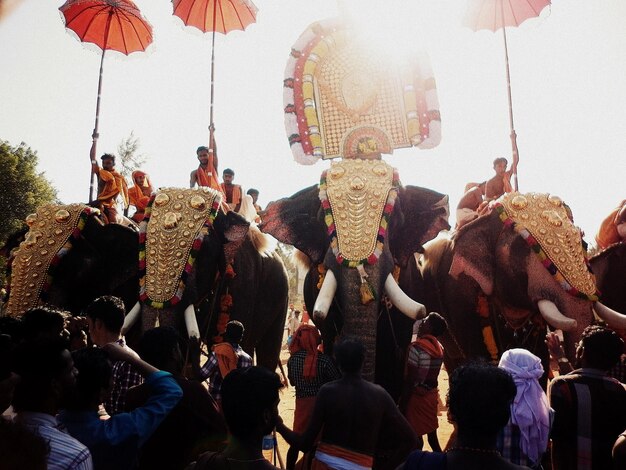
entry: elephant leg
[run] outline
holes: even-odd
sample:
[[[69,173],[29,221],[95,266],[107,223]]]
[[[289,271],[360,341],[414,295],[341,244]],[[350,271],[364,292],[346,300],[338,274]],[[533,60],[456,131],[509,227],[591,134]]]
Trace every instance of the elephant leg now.
[[[284,315],[277,315],[267,329],[265,335],[258,341],[255,349],[256,359],[256,365],[268,368],[270,370],[275,371],[278,365],[277,360],[279,360],[284,328]],[[286,311],[286,305],[284,310]]]
[[[141,325],[141,329],[142,333],[148,330],[155,328],[156,326],[158,316],[158,310],[152,307],[143,304],[142,308]]]

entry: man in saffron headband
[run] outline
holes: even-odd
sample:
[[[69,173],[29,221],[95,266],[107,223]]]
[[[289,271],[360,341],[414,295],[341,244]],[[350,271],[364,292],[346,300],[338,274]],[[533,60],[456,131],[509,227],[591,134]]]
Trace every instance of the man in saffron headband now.
[[[120,223],[122,218],[117,209],[118,198],[120,198],[124,208],[127,208],[129,201],[127,184],[123,175],[115,170],[115,156],[111,154],[104,154],[101,156],[102,164],[102,169],[98,164],[92,151],[91,159],[92,171],[98,178],[98,194],[96,207],[101,210],[106,219],[107,223]]]
[[[334,363],[329,357],[318,350],[321,340],[320,334],[314,325],[301,325],[292,337],[289,349],[291,356],[287,364],[289,381],[296,390],[296,395],[293,430],[297,433],[302,433],[306,430],[313,412],[316,397],[321,387],[326,383],[340,378],[340,374]],[[292,446],[287,453],[287,468],[293,468],[298,457],[298,449]]]
[[[148,176],[144,171],[137,170],[132,173],[132,179],[134,184],[128,191],[130,205],[133,205],[137,210],[131,218],[138,223],[142,221],[144,217],[146,208],[149,202],[153,189]]]

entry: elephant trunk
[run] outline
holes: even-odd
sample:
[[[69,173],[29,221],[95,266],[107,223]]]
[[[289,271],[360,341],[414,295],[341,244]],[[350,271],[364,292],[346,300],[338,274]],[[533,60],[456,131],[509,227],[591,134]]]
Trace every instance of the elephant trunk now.
[[[607,323],[607,325],[613,329],[626,329],[626,316],[606,306],[599,301],[594,303],[594,311],[601,319]]]
[[[314,319],[319,320],[324,320],[328,313],[337,289],[337,281],[332,271],[333,270],[328,270],[325,275],[323,283],[314,305],[313,312]]]
[[[422,304],[417,302],[409,297],[400,287],[394,279],[392,274],[389,274],[386,279],[384,286],[385,292],[395,307],[406,316],[414,320],[425,317],[427,312],[425,306]]]
[[[570,331],[576,328],[577,324],[576,320],[565,316],[562,314],[554,303],[548,300],[543,299],[538,301],[537,305],[541,314],[548,324],[556,329],[560,329],[564,331]]]

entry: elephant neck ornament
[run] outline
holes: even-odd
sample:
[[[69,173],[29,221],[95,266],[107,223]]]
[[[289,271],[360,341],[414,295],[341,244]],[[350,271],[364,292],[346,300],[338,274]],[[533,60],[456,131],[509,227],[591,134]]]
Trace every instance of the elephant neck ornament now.
[[[166,308],[177,304],[181,300],[185,287],[187,276],[191,271],[198,251],[216,216],[221,202],[221,194],[213,189],[203,187],[199,189],[166,188],[161,190],[152,197],[146,210],[144,219],[140,226],[140,248],[139,259],[141,275],[140,286],[140,300],[155,308]]]
[[[11,262],[11,277],[13,281],[10,286],[10,294],[5,313],[10,316],[19,316],[28,309],[35,307],[42,301],[46,301],[46,295],[54,274],[54,270],[61,258],[67,254],[72,247],[72,240],[78,238],[86,224],[89,215],[99,213],[99,211],[83,204],[58,205],[48,204],[39,208],[36,213],[28,216],[26,222],[30,228]]]
[[[502,197],[494,207],[506,227],[512,227],[524,239],[562,288],[571,295],[592,301],[598,300],[595,278],[592,273],[581,242],[582,238],[580,231],[571,221],[566,206],[561,199],[554,195],[534,193],[523,194],[512,192]]]

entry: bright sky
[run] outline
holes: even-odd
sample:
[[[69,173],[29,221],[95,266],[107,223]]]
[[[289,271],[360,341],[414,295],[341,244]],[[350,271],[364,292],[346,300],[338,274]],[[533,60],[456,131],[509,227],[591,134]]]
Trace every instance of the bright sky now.
[[[520,190],[556,193],[572,207],[577,224],[584,229],[590,242],[601,220],[626,194],[623,183],[626,128],[626,1],[555,0],[545,16],[508,32],[515,126],[518,134]],[[477,33],[461,26],[466,0],[344,0],[346,4],[358,3],[376,41],[389,27],[371,7],[384,5],[387,11],[399,11],[401,19],[390,29],[414,35],[401,46],[420,45],[430,56],[437,84],[442,118],[442,143],[433,150],[403,149],[383,158],[399,169],[402,183],[428,187],[450,195],[451,216],[467,181],[483,181],[493,174],[491,163],[496,156],[510,156],[509,130],[502,35],[484,31]],[[0,138],[16,145],[23,141],[39,153],[40,168],[58,189],[63,202],[85,201],[88,195],[90,166],[88,157],[94,120],[100,57],[66,33],[57,9],[63,1],[24,0],[0,25]],[[317,182],[326,162],[307,167],[294,163],[283,125],[282,80],[291,46],[311,22],[338,15],[336,0],[254,0],[259,10],[257,22],[244,31],[217,37],[215,118],[221,170],[228,166],[235,170],[237,184],[260,189],[262,206]],[[136,54],[129,59],[106,58],[105,65],[98,154],[117,151],[118,144],[133,131],[141,143],[140,152],[149,157],[145,168],[156,186],[187,186],[190,171],[196,167],[195,147],[208,142],[210,55],[210,35],[194,34],[171,15],[171,2],[164,0],[135,0],[155,30],[151,54]]]

